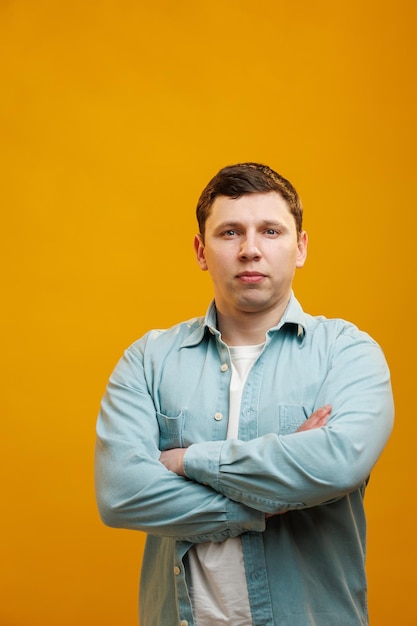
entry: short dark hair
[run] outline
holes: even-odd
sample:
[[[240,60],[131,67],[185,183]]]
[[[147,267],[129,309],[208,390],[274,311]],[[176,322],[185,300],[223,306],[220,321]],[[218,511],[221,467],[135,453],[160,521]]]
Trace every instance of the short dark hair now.
[[[248,162],[224,167],[213,177],[202,192],[197,204],[196,212],[200,233],[204,240],[206,221],[210,214],[212,206],[217,196],[225,196],[233,198],[237,198],[245,194],[275,192],[279,193],[287,203],[289,210],[294,217],[298,236],[302,231],[302,221],[303,209],[300,197],[291,183],[268,166],[258,163]]]

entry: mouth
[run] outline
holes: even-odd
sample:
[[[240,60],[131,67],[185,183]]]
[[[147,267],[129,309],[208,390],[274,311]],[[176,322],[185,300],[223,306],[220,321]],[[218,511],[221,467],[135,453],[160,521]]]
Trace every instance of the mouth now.
[[[265,275],[259,272],[257,272],[246,271],[238,274],[237,277],[241,282],[249,284],[253,284],[261,282],[265,277]]]

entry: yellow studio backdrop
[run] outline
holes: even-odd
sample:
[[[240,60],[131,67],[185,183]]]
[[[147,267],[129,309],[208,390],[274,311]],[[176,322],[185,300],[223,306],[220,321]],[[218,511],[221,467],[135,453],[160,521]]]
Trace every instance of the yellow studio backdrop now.
[[[319,2],[266,0],[93,1],[0,0],[1,257],[1,493],[0,626],[134,626],[137,622],[137,587],[144,535],[103,527],[97,515],[93,484],[93,456],[96,415],[108,376],[125,347],[152,327],[165,327],[204,312],[212,292],[208,277],[199,270],[193,256],[194,208],[201,189],[221,166],[243,160],[264,161],[294,182],[305,204],[305,224],[310,236],[309,260],[296,278],[296,292],[308,313],[345,317],[370,333],[382,345],[391,367],[397,410],[396,431],[372,475],[366,498],[369,527],[368,558],[370,616],[373,626],[417,625],[415,600],[416,520],[415,314],[416,144],[416,8],[411,0]]]

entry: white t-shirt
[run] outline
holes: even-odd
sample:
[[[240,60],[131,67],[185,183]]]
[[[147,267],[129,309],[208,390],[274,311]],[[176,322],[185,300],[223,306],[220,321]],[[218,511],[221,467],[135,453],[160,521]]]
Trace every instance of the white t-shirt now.
[[[197,544],[191,548],[188,554],[189,558],[191,586],[190,590],[193,609],[197,626],[250,626],[252,622],[240,536],[220,543],[212,542]],[[240,408],[243,389],[251,367],[263,349],[264,344],[252,346],[229,346],[232,364],[232,374],[230,386],[230,408],[227,433],[227,438],[238,438]]]

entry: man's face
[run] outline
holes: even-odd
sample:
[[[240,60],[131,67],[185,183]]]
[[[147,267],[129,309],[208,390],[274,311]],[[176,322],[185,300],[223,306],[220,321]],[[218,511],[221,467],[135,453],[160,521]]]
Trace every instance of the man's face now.
[[[296,224],[285,200],[276,192],[246,194],[236,199],[218,195],[213,204],[211,212],[206,222],[204,244],[200,235],[196,235],[195,246],[198,261],[202,270],[208,270],[213,281],[216,306],[223,316],[233,316],[239,313],[263,313],[286,305],[290,296],[295,269],[303,266],[306,257],[307,237],[305,231],[297,238]]]

